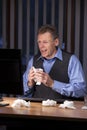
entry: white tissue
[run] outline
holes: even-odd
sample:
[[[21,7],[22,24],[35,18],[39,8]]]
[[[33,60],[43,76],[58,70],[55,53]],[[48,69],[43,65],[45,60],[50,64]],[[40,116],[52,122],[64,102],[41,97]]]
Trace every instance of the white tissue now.
[[[48,99],[44,101],[42,101],[42,105],[45,106],[56,106],[57,102],[53,100]]]
[[[87,106],[82,106],[81,110],[82,109],[87,110]]]
[[[33,67],[34,72],[36,73],[37,70],[42,71],[44,70],[40,68],[37,68]],[[34,81],[36,82],[36,85],[41,85],[41,82],[40,82],[35,79]]]
[[[30,107],[30,101],[26,102],[25,100],[21,99],[17,99],[13,102],[12,107],[14,107],[18,108],[23,107]]]
[[[59,105],[60,108],[67,108],[72,109],[76,109],[75,105],[74,107],[74,102],[73,101],[69,101],[65,100],[64,103]]]

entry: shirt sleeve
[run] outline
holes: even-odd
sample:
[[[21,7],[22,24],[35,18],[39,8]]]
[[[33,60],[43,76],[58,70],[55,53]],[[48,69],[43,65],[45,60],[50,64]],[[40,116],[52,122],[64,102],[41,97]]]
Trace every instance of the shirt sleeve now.
[[[83,97],[86,91],[86,83],[84,74],[81,63],[80,62],[78,58],[74,55],[72,55],[69,62],[68,69],[69,83],[63,83],[58,81],[54,81],[54,83],[53,90],[54,90],[63,95],[68,96],[79,98],[79,97]]]
[[[28,83],[28,74],[30,70],[31,66],[32,68],[33,62],[33,56],[29,61],[27,67],[27,68],[23,75],[23,84],[24,92],[24,96],[27,92],[28,94],[30,89],[31,92],[31,88],[29,88]]]

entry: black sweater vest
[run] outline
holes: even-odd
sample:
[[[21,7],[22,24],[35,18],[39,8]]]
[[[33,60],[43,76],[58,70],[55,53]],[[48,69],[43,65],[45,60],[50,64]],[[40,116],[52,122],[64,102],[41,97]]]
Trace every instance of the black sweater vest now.
[[[71,56],[71,54],[69,53],[67,53],[63,51],[63,59],[62,61],[56,58],[56,60],[53,66],[52,67],[51,71],[49,73],[50,77],[54,80],[56,80],[62,82],[67,83],[69,82],[68,73],[68,68],[69,60]],[[33,97],[38,98],[51,99],[66,98],[68,97],[64,96],[53,90],[52,89],[52,88],[44,86],[46,85],[41,84],[42,85],[37,86],[39,85],[35,85],[34,88]],[[36,55],[34,58],[34,60],[33,64],[35,68],[43,68],[43,60],[41,59],[37,60],[37,58],[40,56]]]

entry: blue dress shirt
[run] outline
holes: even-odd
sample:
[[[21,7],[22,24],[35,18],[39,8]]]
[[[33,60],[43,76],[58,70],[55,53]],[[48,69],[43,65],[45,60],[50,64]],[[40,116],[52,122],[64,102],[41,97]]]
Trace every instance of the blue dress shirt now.
[[[65,83],[58,81],[54,80],[54,83],[52,89],[57,92],[68,97],[70,96],[73,97],[80,98],[78,97],[83,97],[86,91],[86,83],[84,74],[82,66],[78,58],[73,54],[70,59],[68,67],[68,69],[69,83]],[[57,52],[58,53],[56,53],[54,58],[50,59],[51,60],[44,59],[43,66],[46,73],[50,73],[49,72],[54,63],[56,58],[61,59],[59,60],[63,60],[62,56],[62,52],[60,48],[59,47]],[[27,85],[28,79],[28,75],[29,71],[33,64],[33,57],[29,60],[27,68],[24,74],[23,75],[23,82],[24,90],[24,94],[26,94],[26,92],[30,92],[28,91],[32,89]]]

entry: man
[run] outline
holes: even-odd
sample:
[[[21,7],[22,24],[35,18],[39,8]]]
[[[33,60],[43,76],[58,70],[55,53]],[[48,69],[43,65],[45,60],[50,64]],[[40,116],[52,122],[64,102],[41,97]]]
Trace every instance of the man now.
[[[71,54],[60,49],[59,46],[59,40],[57,32],[55,27],[51,25],[43,25],[38,31],[37,38],[37,42],[39,50],[40,53],[30,59],[26,70],[23,76],[23,80],[24,90],[26,96],[38,98],[52,99],[65,98],[63,99],[72,98],[76,98],[76,99],[84,97],[84,95],[86,91],[86,84],[84,75],[82,67],[80,62],[77,57],[73,54]],[[43,71],[37,71],[36,67],[37,68],[42,68]],[[42,83],[38,85],[37,85],[36,81]]]

